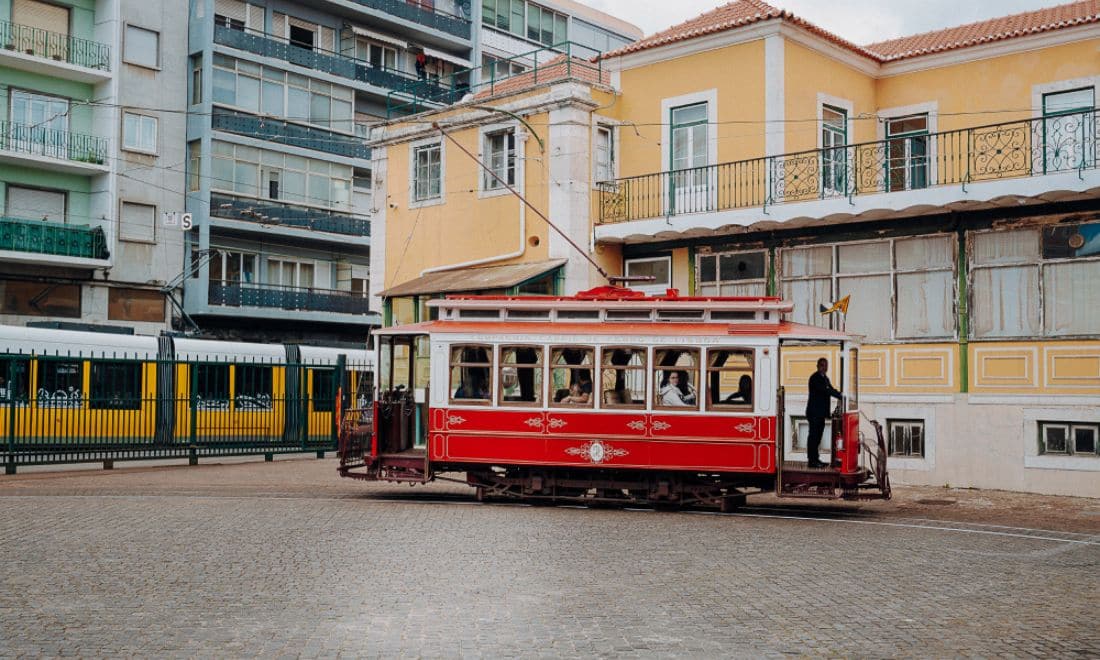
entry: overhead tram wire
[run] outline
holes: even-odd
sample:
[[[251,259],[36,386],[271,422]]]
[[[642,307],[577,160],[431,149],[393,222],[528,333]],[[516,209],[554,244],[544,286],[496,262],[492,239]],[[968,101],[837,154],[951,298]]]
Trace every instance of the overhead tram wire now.
[[[448,140],[461,151],[474,161],[486,172],[502,185],[557,233],[595,268],[598,273],[610,283],[615,279],[589,255],[584,251],[561,229],[544,214],[481,160],[467,149],[443,129],[438,122],[433,122],[432,127],[440,132],[441,136]]]

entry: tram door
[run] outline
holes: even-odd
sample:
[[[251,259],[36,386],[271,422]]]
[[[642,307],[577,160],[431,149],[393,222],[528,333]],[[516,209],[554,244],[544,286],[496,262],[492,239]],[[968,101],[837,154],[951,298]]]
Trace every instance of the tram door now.
[[[394,454],[426,445],[426,437],[428,370],[428,345],[427,336],[421,335],[380,336],[379,409],[377,425],[379,452],[383,454]]]

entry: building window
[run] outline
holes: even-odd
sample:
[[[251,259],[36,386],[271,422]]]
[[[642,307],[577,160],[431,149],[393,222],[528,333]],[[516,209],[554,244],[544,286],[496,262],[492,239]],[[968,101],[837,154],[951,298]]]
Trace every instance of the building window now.
[[[351,280],[351,290],[353,294],[362,297],[368,297],[369,293],[369,280],[365,278],[357,278],[353,277]]]
[[[667,256],[629,259],[624,261],[624,274],[627,278],[644,277],[649,279],[630,282],[629,286],[639,291],[654,294],[663,294],[672,287],[671,274],[671,257]]]
[[[595,182],[610,181],[615,178],[615,136],[613,127],[605,125],[598,125],[595,134]]]
[[[5,210],[5,215],[14,218],[45,221],[66,224],[67,212],[67,191],[20,187],[9,184],[6,189]]]
[[[156,154],[157,144],[157,121],[155,117],[128,112],[123,112],[123,148],[152,154]]]
[[[156,206],[123,201],[121,205],[119,221],[120,226],[118,235],[121,240],[144,242],[153,242],[155,238],[155,228]]]
[[[1095,106],[1095,93],[1093,87],[1053,93],[1043,94],[1042,153],[1041,171],[1037,166],[1038,171],[1043,173],[1093,167],[1095,163],[1095,121],[1091,113]]]
[[[10,89],[10,124],[3,138],[7,144],[6,148],[32,154],[67,160],[74,155],[83,156],[83,150],[71,150],[69,142],[69,99],[34,93],[16,89]]]
[[[696,258],[696,283],[698,295],[707,296],[765,296],[767,292],[767,252],[763,250],[747,252],[727,252],[711,254],[699,254]]]
[[[928,114],[918,114],[886,120],[887,158],[887,190],[892,191],[921,189],[926,187],[930,184],[929,169],[929,151]]]
[[[826,194],[845,194],[847,190],[847,114],[845,110],[826,105],[822,109],[821,143],[822,153],[822,170],[823,188]]]
[[[481,77],[482,81],[505,78],[513,75],[517,75],[527,71],[526,67],[513,59],[504,59],[495,57],[488,55],[483,55]]]
[[[1097,439],[1100,434],[1100,424],[1094,423],[1059,422],[1041,422],[1039,426],[1040,434],[1040,444],[1039,449],[1041,454],[1053,454],[1096,457],[1100,451],[1100,444]]]
[[[193,141],[188,144],[187,176],[188,184],[188,191],[192,192],[200,190],[201,172],[201,141]]]
[[[417,147],[414,150],[414,201],[421,201],[442,198],[442,149],[441,142]]]
[[[367,42],[367,60],[373,67],[391,70],[397,70],[397,52],[396,48],[373,42]]]
[[[691,105],[673,108],[670,117],[670,165],[671,172],[669,184],[672,189],[669,202],[673,211],[684,213],[709,210],[710,193],[707,189],[708,175],[709,145],[708,104],[704,102]]]
[[[234,286],[244,283],[251,283],[257,281],[256,274],[256,262],[257,258],[255,254],[241,252],[223,249],[217,249],[217,253],[212,257],[209,263],[209,280],[211,284],[217,284],[227,286]]]
[[[123,60],[128,63],[149,68],[159,68],[159,32],[130,25],[125,25],[125,35]]]
[[[202,104],[202,59],[201,55],[196,55],[191,57],[191,86],[190,103],[193,105]]]
[[[212,143],[211,188],[218,191],[344,210],[351,210],[351,186],[353,168],[328,161],[266,151],[247,146],[215,141]]]
[[[1094,282],[1100,281],[1100,221],[1082,224],[1062,224],[1033,229],[999,230],[970,234],[970,301],[972,334],[975,338],[1094,335],[1100,332],[1100,306],[1095,303]]]
[[[505,183],[510,186],[515,185],[516,154],[515,147],[515,132],[513,128],[506,130],[485,134],[485,154],[487,163],[492,175],[486,172],[483,179],[483,190],[500,190],[505,188]]]
[[[925,424],[923,420],[887,420],[887,432],[889,440],[889,456],[904,457],[914,457],[923,458],[925,449]]]
[[[267,283],[274,285],[291,288],[314,288],[315,265],[312,261],[302,262],[284,259],[268,259],[267,272]]]
[[[956,242],[952,236],[925,236],[919,237],[782,249],[780,253],[780,285],[782,297],[796,303],[790,319],[795,322],[829,327],[843,320],[847,331],[864,335],[870,341],[906,339],[951,338],[955,332],[955,268]],[[844,319],[835,314],[821,315],[820,308],[848,295],[852,298]]]

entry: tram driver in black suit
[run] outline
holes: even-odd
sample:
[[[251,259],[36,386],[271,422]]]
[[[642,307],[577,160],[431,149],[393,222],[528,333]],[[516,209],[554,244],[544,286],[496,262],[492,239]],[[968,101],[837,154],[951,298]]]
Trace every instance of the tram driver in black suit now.
[[[809,426],[807,445],[808,467],[817,468],[826,466],[819,458],[820,443],[824,430],[825,420],[830,416],[830,397],[841,398],[842,394],[832,386],[827,375],[828,365],[827,359],[823,357],[817,361],[817,369],[810,377],[808,383],[809,395],[806,410],[806,416]]]

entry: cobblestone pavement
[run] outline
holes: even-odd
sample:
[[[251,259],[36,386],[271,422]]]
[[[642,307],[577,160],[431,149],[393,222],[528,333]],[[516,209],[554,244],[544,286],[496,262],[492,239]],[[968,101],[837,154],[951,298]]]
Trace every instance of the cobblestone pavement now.
[[[1095,657],[1100,655],[1100,632],[1095,623],[1100,587],[1100,501],[988,492],[898,488],[894,503],[818,506],[766,500],[733,514],[475,504],[465,486],[443,483],[419,489],[339,480],[334,461],[311,459],[194,467],[124,468],[111,471],[30,473],[0,478],[0,656],[212,656],[529,657],[990,656]]]

